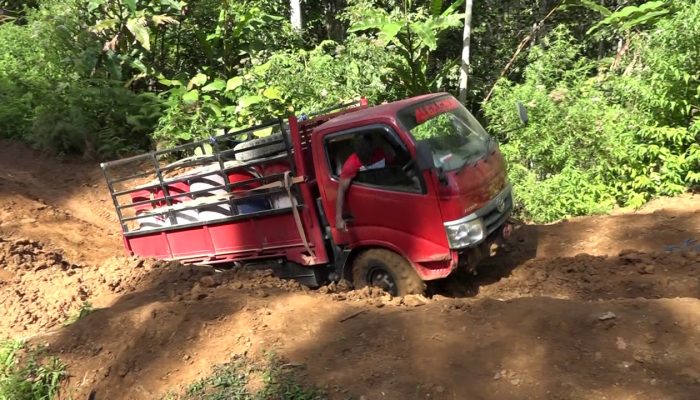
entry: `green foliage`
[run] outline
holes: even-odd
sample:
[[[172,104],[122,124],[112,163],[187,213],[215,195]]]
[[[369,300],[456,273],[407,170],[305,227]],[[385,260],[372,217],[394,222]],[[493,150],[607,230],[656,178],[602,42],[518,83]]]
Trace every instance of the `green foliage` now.
[[[621,72],[601,70],[595,74],[596,63],[581,55],[582,49],[563,26],[554,30],[542,44],[530,52],[524,81],[518,84],[504,80],[499,83],[495,97],[483,108],[496,134],[517,125],[513,105],[517,99],[525,101],[530,111],[530,125],[501,138],[503,152],[509,163],[521,214],[535,221],[551,221],[570,216],[607,211],[616,204],[637,207],[653,196],[677,194],[696,184],[699,165],[697,118],[691,116],[692,104],[698,104],[695,89],[697,85],[697,38],[690,32],[671,46],[666,36],[689,23],[687,17],[700,21],[699,6],[689,7],[667,21],[660,21],[658,29],[639,39],[637,53],[629,57],[631,67]]]
[[[80,320],[88,315],[94,311],[94,309],[91,303],[87,301],[84,301],[77,312],[69,317],[64,323],[64,325],[69,325]]]
[[[65,376],[65,366],[55,357],[43,359],[39,350],[27,347],[24,343],[17,341],[7,341],[0,344],[0,400],[51,400],[57,396],[60,382]]]
[[[265,363],[254,362],[244,357],[234,358],[231,362],[215,367],[213,374],[190,385],[182,395],[171,393],[164,399],[193,400],[266,400],[272,399],[287,400],[318,400],[326,398],[320,391],[312,388],[307,388],[297,383],[294,374],[282,364],[276,356],[270,355]]]
[[[167,99],[168,108],[153,136],[161,145],[171,145],[185,141],[202,138],[232,129],[243,127],[262,122],[276,116],[283,116],[290,112],[310,112],[365,96],[374,102],[386,99],[392,93],[381,78],[388,72],[387,62],[393,56],[366,38],[352,36],[342,45],[327,40],[314,49],[279,52],[268,58],[266,62],[240,69],[238,76],[220,78],[212,77],[200,72],[187,81],[161,78],[160,82],[170,88],[161,95]]]
[[[590,28],[587,32],[589,34],[605,26],[621,31],[627,31],[646,24],[653,24],[672,12],[673,6],[673,2],[659,1],[649,1],[639,6],[632,5],[623,8],[613,13],[607,13],[605,18]]]
[[[615,205],[615,200],[606,184],[594,173],[567,166],[558,173],[540,178],[534,173],[520,164],[514,164],[509,172],[509,176],[516,186],[515,195],[517,200],[515,212],[526,219],[541,222],[549,222],[572,216],[606,213]]]
[[[456,90],[462,41],[462,1],[314,0],[303,2],[305,26],[301,32],[293,31],[289,22],[289,2],[282,0],[199,1],[161,0],[58,0],[34,1],[0,0],[0,135],[23,140],[56,153],[76,153],[92,158],[107,158],[215,135],[293,112],[310,112],[366,95],[372,103],[395,100],[419,93]],[[535,220],[549,221],[564,217],[608,210],[616,204],[637,206],[653,196],[675,194],[700,183],[699,149],[700,81],[700,4],[693,0],[625,2],[582,0],[515,2],[484,0],[473,4],[468,108],[488,118],[510,165],[521,214]],[[507,135],[499,133],[518,125],[513,108],[514,100],[523,100],[530,108],[532,125]],[[494,97],[482,109],[479,103],[508,65],[504,78],[497,83]]]
[[[404,87],[408,95],[417,95],[437,90],[450,69],[456,66],[456,60],[446,63],[438,73],[432,79],[428,74],[431,54],[437,50],[439,36],[447,30],[461,26],[464,15],[456,13],[457,9],[464,1],[457,1],[442,12],[441,7],[441,2],[433,2],[430,8],[418,7],[415,11],[409,10],[410,1],[405,0],[403,9],[397,8],[389,12],[377,7],[367,7],[367,3],[360,3],[350,10],[348,15],[351,25],[348,32],[375,31],[378,42],[397,52],[400,57],[397,62],[390,64],[398,81],[396,83]]]
[[[112,157],[147,146],[148,136],[161,113],[156,97],[147,93],[137,94],[125,87],[124,82],[109,78],[110,73],[98,48],[91,42],[87,31],[81,31],[84,22],[71,13],[72,1],[46,2],[42,8],[29,14],[27,27],[8,24],[0,25],[0,86],[4,89],[0,93],[0,130],[4,136],[24,139],[41,148],[58,152],[82,154],[89,158]]]

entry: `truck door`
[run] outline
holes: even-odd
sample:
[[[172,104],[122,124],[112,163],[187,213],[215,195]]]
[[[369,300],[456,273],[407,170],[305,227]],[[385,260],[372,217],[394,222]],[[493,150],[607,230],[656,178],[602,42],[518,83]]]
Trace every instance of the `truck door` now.
[[[325,195],[323,203],[325,213],[332,228],[333,239],[337,243],[351,246],[373,244],[393,248],[413,261],[444,257],[449,254],[446,236],[436,196],[426,183],[428,175],[422,176],[418,173],[407,146],[392,127],[381,123],[327,135],[323,140],[325,165],[317,165],[317,177]],[[335,229],[336,199],[340,172],[345,162],[353,153],[358,139],[363,136],[369,137],[373,145],[385,155],[385,160],[362,168],[352,182],[346,196],[344,214],[348,223],[348,233]],[[325,170],[329,173],[319,173]]]

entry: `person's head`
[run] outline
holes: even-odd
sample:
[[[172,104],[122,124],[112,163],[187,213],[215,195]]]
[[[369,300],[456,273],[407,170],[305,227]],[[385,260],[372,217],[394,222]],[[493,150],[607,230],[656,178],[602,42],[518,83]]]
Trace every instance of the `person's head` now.
[[[363,135],[357,140],[356,147],[356,153],[362,164],[365,165],[370,164],[373,153],[374,148],[371,137],[368,135]]]

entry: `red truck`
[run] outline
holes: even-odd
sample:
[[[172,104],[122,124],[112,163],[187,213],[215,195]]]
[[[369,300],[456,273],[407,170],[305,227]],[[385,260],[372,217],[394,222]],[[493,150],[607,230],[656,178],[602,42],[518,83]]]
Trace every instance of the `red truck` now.
[[[345,277],[356,286],[375,285],[395,295],[425,292],[426,282],[446,277],[458,268],[473,269],[493,244],[509,237],[512,229],[509,219],[513,203],[504,161],[496,143],[469,112],[452,95],[440,92],[371,107],[364,101],[343,105],[311,116],[291,117],[176,147],[101,164],[121,224],[125,246],[129,254],[192,263],[268,263],[276,266],[281,276],[296,279],[310,286]],[[337,201],[340,179],[363,140],[383,159],[357,166],[343,203]],[[338,204],[345,229],[337,227]],[[527,119],[521,107],[521,121]]]

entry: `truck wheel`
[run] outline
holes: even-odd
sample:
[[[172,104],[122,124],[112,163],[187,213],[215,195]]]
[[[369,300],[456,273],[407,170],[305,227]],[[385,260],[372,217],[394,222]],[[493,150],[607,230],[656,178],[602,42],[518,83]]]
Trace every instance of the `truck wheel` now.
[[[411,294],[424,294],[426,289],[426,285],[420,278],[411,265],[401,256],[391,251],[383,249],[370,249],[357,256],[353,263],[353,283],[357,289],[367,286],[374,286],[379,287],[394,296],[401,296]]]
[[[250,140],[237,144],[234,148],[237,152],[235,155],[236,160],[243,162],[279,153],[286,150],[285,141],[284,143],[282,133],[276,133],[269,136]],[[256,146],[263,146],[247,151],[240,151]]]

